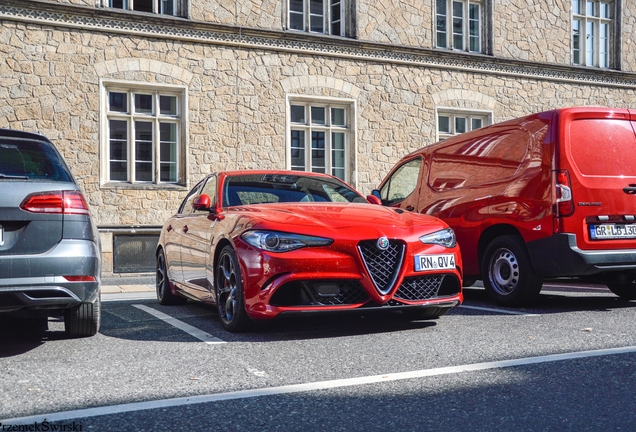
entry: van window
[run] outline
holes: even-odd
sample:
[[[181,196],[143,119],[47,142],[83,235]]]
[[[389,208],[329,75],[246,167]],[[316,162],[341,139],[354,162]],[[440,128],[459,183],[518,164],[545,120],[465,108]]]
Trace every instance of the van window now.
[[[636,137],[630,121],[614,119],[583,119],[573,121],[570,126],[570,152],[573,163],[582,175],[591,176],[617,177],[622,176],[636,176]]]
[[[391,205],[403,200],[414,192],[418,184],[419,174],[422,162],[422,158],[416,158],[405,163],[398,168],[384,185],[381,190],[381,197],[385,205]]]
[[[429,184],[432,189],[439,191],[473,186],[495,182],[515,175],[526,157],[532,137],[528,131],[521,129],[510,129],[499,132],[480,136],[443,147],[433,153],[429,175]]]

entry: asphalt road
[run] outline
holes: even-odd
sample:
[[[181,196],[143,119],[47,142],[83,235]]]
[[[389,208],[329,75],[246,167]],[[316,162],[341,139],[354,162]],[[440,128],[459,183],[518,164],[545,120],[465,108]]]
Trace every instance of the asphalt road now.
[[[521,431],[636,431],[636,301],[622,301],[606,290],[593,287],[545,287],[536,308],[515,310],[500,309],[487,300],[482,289],[465,289],[465,304],[435,321],[408,321],[399,312],[357,313],[282,319],[264,323],[252,334],[230,334],[223,331],[212,308],[191,302],[183,306],[163,307],[142,295],[105,297],[100,334],[92,338],[64,340],[62,322],[50,321],[48,332],[39,334],[24,329],[21,324],[0,316],[0,420],[0,430],[37,425],[42,430],[122,431],[294,431],[298,430],[323,431]]]

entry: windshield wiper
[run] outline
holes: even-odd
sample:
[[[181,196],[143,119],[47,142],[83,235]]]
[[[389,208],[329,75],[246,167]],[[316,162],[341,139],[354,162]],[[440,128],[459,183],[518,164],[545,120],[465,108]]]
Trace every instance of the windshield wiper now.
[[[29,176],[10,175],[0,173],[0,178],[9,179],[29,179]]]

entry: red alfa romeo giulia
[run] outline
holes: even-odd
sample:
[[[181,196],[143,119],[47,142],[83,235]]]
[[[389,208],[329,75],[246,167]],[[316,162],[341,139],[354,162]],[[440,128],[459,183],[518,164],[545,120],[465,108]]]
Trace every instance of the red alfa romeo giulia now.
[[[373,204],[339,179],[327,175],[293,171],[235,171],[210,174],[189,192],[178,211],[164,224],[157,249],[157,297],[161,305],[182,303],[188,298],[216,305],[222,325],[227,331],[236,332],[248,330],[253,320],[273,318],[282,313],[347,310],[359,308],[399,309],[413,319],[435,319],[462,301],[462,270],[460,253],[453,231],[440,219]]]

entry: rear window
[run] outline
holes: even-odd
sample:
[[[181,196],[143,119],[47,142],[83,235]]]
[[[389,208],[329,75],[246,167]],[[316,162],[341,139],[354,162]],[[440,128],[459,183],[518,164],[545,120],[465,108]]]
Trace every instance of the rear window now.
[[[570,153],[572,161],[582,175],[591,176],[616,177],[623,176],[636,176],[636,137],[630,121],[614,119],[584,119],[573,121],[570,126]]]
[[[18,139],[4,138],[0,138],[0,180],[13,179],[21,179],[40,180],[70,182],[71,178],[56,152],[49,143],[43,142]]]

